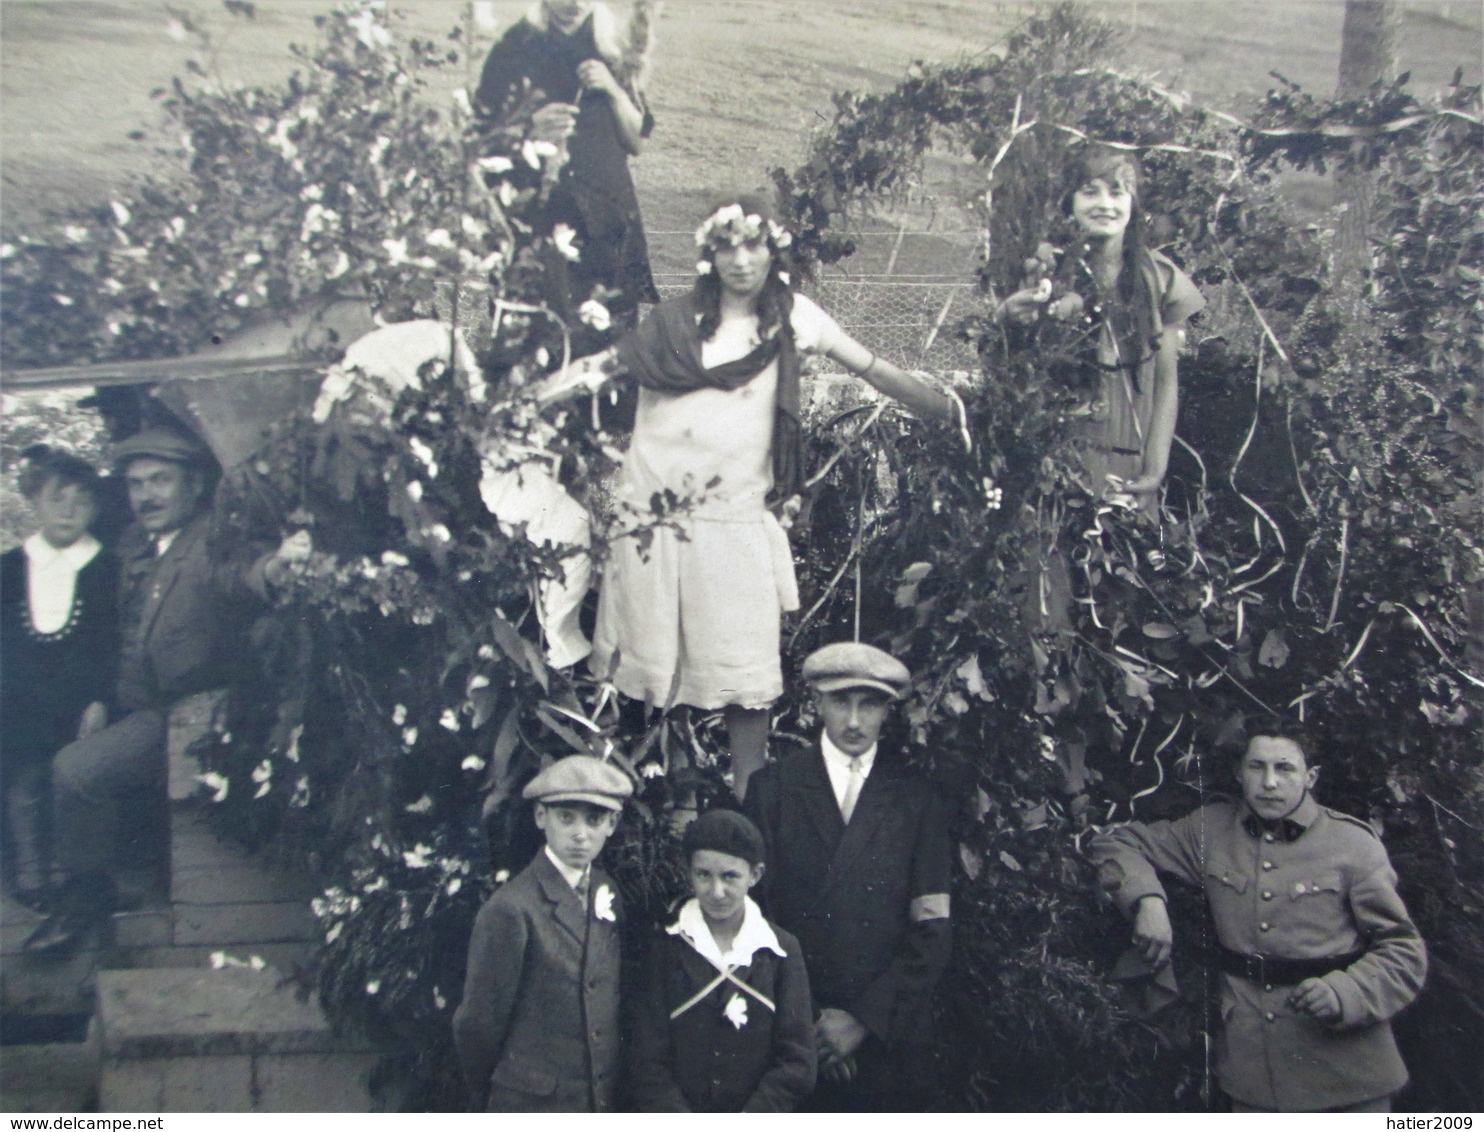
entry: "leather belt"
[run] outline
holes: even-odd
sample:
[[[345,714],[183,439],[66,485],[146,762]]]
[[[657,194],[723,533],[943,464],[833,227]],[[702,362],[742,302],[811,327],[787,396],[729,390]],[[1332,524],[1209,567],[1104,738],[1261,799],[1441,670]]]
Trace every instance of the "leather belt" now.
[[[1366,953],[1362,950],[1335,956],[1308,959],[1280,958],[1243,954],[1218,945],[1214,951],[1215,965],[1224,973],[1245,979],[1256,984],[1292,986],[1350,966]]]

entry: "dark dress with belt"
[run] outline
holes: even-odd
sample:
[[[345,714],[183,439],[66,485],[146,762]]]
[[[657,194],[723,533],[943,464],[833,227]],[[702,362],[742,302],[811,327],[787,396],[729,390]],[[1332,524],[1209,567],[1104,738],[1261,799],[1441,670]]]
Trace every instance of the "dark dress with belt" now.
[[[545,216],[548,230],[565,222],[578,233],[581,255],[579,263],[553,262],[552,267],[569,274],[568,294],[574,306],[585,300],[597,283],[622,292],[606,304],[615,316],[631,316],[639,303],[658,304],[638,202],[612,104],[603,92],[581,90],[577,67],[586,60],[601,60],[590,15],[572,34],[538,28],[524,20],[511,27],[489,52],[476,95],[477,110],[488,120],[499,121],[519,106],[529,88],[539,106],[554,102],[575,103],[579,109],[573,132],[567,139],[568,159],[548,199]],[[648,137],[654,122],[641,95],[628,91],[644,116],[642,136]]]
[[[58,751],[76,738],[83,710],[92,703],[111,701],[119,653],[117,598],[120,574],[119,559],[102,549],[77,573],[70,615],[61,629],[49,634],[36,631],[30,615],[30,564],[23,547],[17,547],[0,556],[0,721],[3,728],[3,786],[6,799],[7,853],[13,868],[17,856],[31,858],[39,849],[41,826],[48,809],[44,796],[51,762]]]

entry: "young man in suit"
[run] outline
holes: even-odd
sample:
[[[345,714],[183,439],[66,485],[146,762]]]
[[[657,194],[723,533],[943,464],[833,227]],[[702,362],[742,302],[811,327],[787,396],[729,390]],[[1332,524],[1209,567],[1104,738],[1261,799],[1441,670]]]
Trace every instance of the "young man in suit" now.
[[[519,875],[496,891],[477,916],[471,937],[463,998],[453,1017],[454,1038],[467,1085],[488,1112],[577,1112],[612,1111],[617,1082],[619,1061],[620,909],[613,881],[593,864],[616,825],[633,784],[619,769],[595,757],[576,755],[555,762],[529,783],[522,796],[535,801],[535,818],[547,845]]]
[[[769,866],[760,891],[767,916],[800,939],[817,1008],[816,1035],[820,1059],[820,1083],[808,1107],[821,1111],[902,1111],[923,1108],[931,1076],[928,1065],[933,991],[948,963],[952,944],[949,914],[950,848],[945,805],[933,785],[878,748],[879,735],[892,705],[911,680],[907,668],[884,651],[859,643],[836,643],[814,652],[802,667],[824,725],[818,745],[765,767],[751,781],[745,810],[766,836]]]

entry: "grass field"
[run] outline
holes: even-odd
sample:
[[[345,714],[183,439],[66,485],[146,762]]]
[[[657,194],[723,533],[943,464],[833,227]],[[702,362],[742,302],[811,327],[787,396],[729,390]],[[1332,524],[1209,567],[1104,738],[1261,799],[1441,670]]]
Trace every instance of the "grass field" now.
[[[761,183],[772,165],[794,163],[805,150],[811,130],[827,122],[834,90],[887,89],[915,59],[949,60],[992,49],[1034,6],[981,0],[668,0],[659,23],[660,42],[651,93],[659,127],[634,167],[659,272],[689,271],[688,237],[701,199],[714,188]],[[96,202],[151,167],[147,148],[126,139],[127,132],[156,120],[149,91],[182,71],[189,48],[167,37],[165,4],[143,0],[4,0],[0,5],[0,179],[0,217],[8,227],[23,225],[53,205]],[[1191,92],[1200,100],[1239,113],[1271,85],[1274,70],[1318,91],[1331,91],[1337,74],[1343,5],[1337,0],[1106,0],[1096,6],[1128,30],[1127,65]],[[230,80],[264,84],[284,78],[293,67],[287,46],[314,40],[313,16],[328,10],[331,0],[258,0],[258,18],[251,22],[232,19],[212,0],[177,0],[176,5],[219,32],[219,67]],[[1474,0],[1402,4],[1401,65],[1424,92],[1445,83],[1459,65],[1472,81],[1479,81],[1484,7]],[[400,5],[409,33],[440,37],[463,18],[463,0],[408,0]],[[494,5],[501,26],[519,17],[527,0],[500,0]],[[449,73],[449,90],[466,75]]]

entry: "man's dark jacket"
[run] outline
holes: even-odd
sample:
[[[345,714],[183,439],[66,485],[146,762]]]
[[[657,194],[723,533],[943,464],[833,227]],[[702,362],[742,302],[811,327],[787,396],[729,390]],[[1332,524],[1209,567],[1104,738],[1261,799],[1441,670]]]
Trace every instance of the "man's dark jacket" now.
[[[947,910],[951,863],[946,809],[934,785],[900,765],[887,751],[879,753],[860,793],[851,823],[844,823],[818,746],[768,765],[751,779],[744,809],[764,833],[769,858],[760,893],[766,915],[802,942],[816,1007],[845,1009],[888,1046],[925,1042],[930,1029],[932,993],[950,958],[951,933]]]
[[[118,547],[123,571],[120,599],[122,645],[117,694],[118,706],[125,712],[147,709],[166,711],[183,697],[230,683],[243,650],[245,629],[254,598],[261,600],[260,566],[214,560],[208,553],[209,516],[203,512],[180,529],[163,554],[157,554],[155,541],[137,524],[126,531]]]

